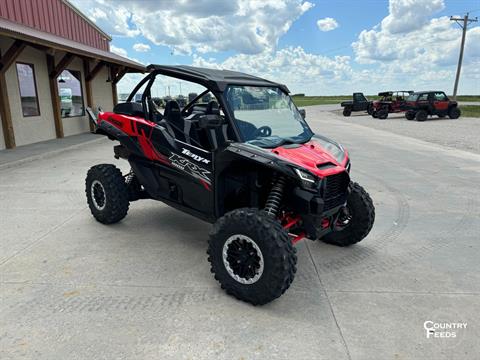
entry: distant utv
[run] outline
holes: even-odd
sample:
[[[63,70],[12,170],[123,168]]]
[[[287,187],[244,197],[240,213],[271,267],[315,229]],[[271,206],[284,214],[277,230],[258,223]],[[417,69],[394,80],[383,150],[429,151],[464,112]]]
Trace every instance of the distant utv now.
[[[405,117],[409,120],[425,121],[428,117],[428,116],[435,115],[441,118],[448,116],[451,119],[456,119],[460,117],[461,113],[457,102],[449,99],[443,91],[426,91],[422,92],[415,92],[408,97],[405,105],[406,109]]]

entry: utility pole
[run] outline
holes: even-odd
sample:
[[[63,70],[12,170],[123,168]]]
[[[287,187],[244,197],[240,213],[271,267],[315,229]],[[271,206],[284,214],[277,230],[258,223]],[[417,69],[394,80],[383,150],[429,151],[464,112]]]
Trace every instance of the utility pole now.
[[[451,16],[449,20],[454,21],[462,28],[462,36],[460,52],[459,59],[457,67],[456,77],[454,86],[453,97],[455,100],[457,94],[458,86],[463,58],[464,48],[467,29],[469,23],[478,21],[478,18],[472,19],[469,18],[469,13],[468,13],[462,18],[455,18]]]

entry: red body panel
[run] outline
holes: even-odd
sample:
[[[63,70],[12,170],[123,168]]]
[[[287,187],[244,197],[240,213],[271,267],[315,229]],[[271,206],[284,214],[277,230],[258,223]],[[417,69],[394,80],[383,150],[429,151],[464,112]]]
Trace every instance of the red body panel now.
[[[437,111],[447,111],[449,107],[449,101],[436,101],[438,100],[434,101],[434,106]]]
[[[278,147],[270,151],[281,157],[298,166],[307,170],[320,177],[323,177],[336,174],[345,170],[345,166],[348,159],[348,154],[346,150],[345,151],[346,156],[341,164],[336,161],[336,159],[317,142],[314,139],[304,144],[300,144],[298,147],[292,148]],[[326,169],[319,169],[317,166],[328,162],[333,164],[336,166]]]
[[[112,112],[106,112],[98,114],[98,125],[103,121],[106,121],[119,129],[129,136],[137,139],[138,143],[147,159],[161,162],[167,164],[171,164],[167,157],[161,154],[156,150],[151,141],[152,132],[153,128],[156,124],[142,118],[116,114]]]
[[[348,154],[345,149],[345,159],[340,163],[314,139],[304,144],[299,144],[295,147],[279,147],[269,150],[278,156],[322,178],[328,176],[336,174],[340,172],[345,171],[345,167],[348,160]],[[152,132],[153,128],[156,124],[143,118],[117,114],[110,112],[99,113],[98,120],[99,125],[102,121],[106,121],[122,131],[132,138],[136,138],[146,158],[155,161],[159,161],[166,164],[170,164],[168,158],[157,151],[151,141]],[[316,166],[330,162],[334,166],[324,169],[320,169]]]
[[[403,112],[405,111],[404,107],[406,103],[407,102],[401,101],[393,101],[389,103],[389,113]],[[378,101],[374,101],[373,104],[373,108],[378,111],[379,110],[383,107],[387,105],[387,103],[386,102]]]

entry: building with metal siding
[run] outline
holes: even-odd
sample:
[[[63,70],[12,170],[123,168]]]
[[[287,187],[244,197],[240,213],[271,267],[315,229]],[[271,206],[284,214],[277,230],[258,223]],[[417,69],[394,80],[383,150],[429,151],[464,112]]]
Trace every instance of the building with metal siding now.
[[[89,124],[85,111],[86,107],[96,108],[99,106],[106,110],[111,110],[117,100],[116,84],[128,72],[145,72],[144,66],[110,52],[109,45],[111,38],[66,0],[0,0],[0,116],[2,124],[0,131],[0,150],[89,131]]]

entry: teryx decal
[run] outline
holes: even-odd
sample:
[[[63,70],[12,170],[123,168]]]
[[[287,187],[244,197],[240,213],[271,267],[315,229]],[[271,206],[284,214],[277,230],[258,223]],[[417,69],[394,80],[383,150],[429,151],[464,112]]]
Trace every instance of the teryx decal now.
[[[172,165],[186,172],[194,177],[199,179],[205,182],[211,186],[211,181],[209,177],[208,178],[209,171],[198,166],[187,159],[177,154],[172,154],[169,158]]]
[[[193,153],[189,150],[185,148],[182,148],[182,154],[186,155],[190,157],[199,162],[206,163],[204,164],[209,164],[211,161],[198,155]]]

